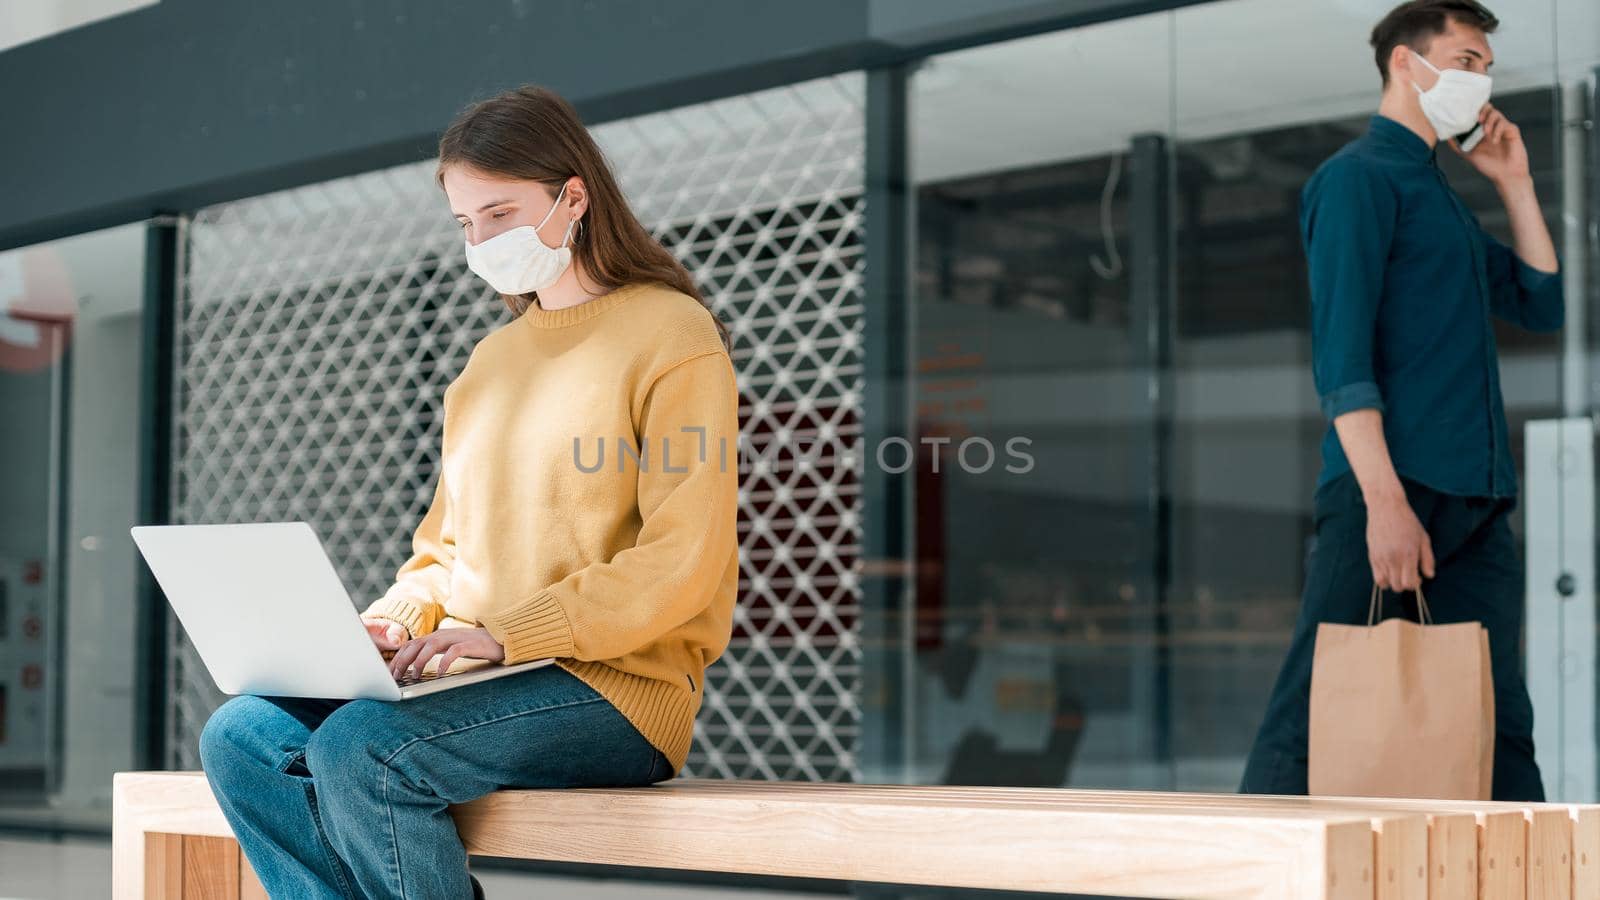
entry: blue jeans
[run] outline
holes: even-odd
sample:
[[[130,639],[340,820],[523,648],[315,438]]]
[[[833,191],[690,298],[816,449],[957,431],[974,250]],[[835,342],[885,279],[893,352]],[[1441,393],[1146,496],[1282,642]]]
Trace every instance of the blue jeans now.
[[[1408,501],[1429,536],[1435,559],[1435,577],[1424,588],[1432,618],[1439,623],[1480,621],[1488,632],[1495,699],[1496,727],[1492,788],[1493,800],[1542,801],[1545,797],[1532,739],[1533,711],[1523,674],[1522,641],[1525,590],[1521,560],[1508,521],[1513,500],[1447,495],[1403,478]],[[1242,778],[1240,793],[1306,795],[1310,688],[1316,634],[1318,623],[1365,624],[1373,585],[1366,540],[1366,506],[1355,477],[1347,473],[1320,486],[1315,495],[1315,540],[1308,564],[1302,605],[1289,651],[1275,685]],[[1417,619],[1415,595],[1384,593],[1382,619],[1399,613]]]
[[[318,898],[471,898],[466,854],[446,807],[507,787],[544,788],[647,785],[673,777],[672,765],[615,707],[579,679],[554,665],[400,702],[323,700],[243,696],[232,698],[211,716],[200,737],[201,759],[210,784],[248,860],[272,898]]]

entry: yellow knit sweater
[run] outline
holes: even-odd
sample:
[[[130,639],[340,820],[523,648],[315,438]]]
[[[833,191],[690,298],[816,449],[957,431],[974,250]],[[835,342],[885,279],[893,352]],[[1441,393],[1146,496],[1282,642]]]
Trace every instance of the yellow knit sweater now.
[[[709,313],[692,298],[660,285],[633,285],[567,309],[533,308],[477,343],[464,370],[445,390],[441,472],[431,506],[415,531],[412,556],[399,568],[395,584],[366,611],[400,621],[416,636],[452,625],[482,625],[504,646],[506,664],[549,658],[603,694],[680,771],[688,755],[707,669],[728,647],[737,588],[737,391],[734,371]]]

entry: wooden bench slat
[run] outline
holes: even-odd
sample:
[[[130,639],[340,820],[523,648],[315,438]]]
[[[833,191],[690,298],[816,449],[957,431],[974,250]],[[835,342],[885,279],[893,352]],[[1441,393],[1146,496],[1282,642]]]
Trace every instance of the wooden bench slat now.
[[[175,834],[155,834],[146,839],[143,849],[144,865],[141,877],[143,896],[152,900],[183,900],[183,836]]]
[[[1526,823],[1489,813],[1479,813],[1479,875],[1480,899],[1503,898],[1507,900],[1523,900],[1526,896],[1526,877],[1521,868],[1521,859],[1526,847]]]
[[[1408,900],[1428,897],[1471,900],[1477,896],[1476,863],[1477,841],[1475,816],[1467,812],[1427,815],[1426,804],[1401,809],[1419,814],[1418,818],[1392,819],[1399,805],[1386,805],[1384,801],[1325,801],[1321,798],[1225,794],[1072,790],[1069,795],[1051,789],[946,786],[846,785],[842,791],[830,785],[827,792],[853,797],[865,794],[873,803],[917,802],[925,793],[933,803],[979,801],[998,805],[1035,803],[1048,805],[1139,802],[1192,810],[1233,809],[1265,809],[1310,811],[1314,814],[1353,814],[1373,816],[1376,854],[1377,900]],[[797,796],[809,790],[810,786],[760,782],[683,782],[713,790],[760,796]],[[1505,812],[1514,821],[1520,821],[1520,812]],[[1441,867],[1430,868],[1430,859],[1439,859]]]
[[[1429,824],[1425,816],[1417,815],[1403,818],[1377,817],[1371,820],[1374,833],[1374,873],[1376,900],[1428,900]]]
[[[828,785],[821,793],[855,804],[879,806],[903,803],[942,805],[981,804],[998,808],[1084,806],[1137,803],[1202,812],[1225,809],[1252,811],[1266,810],[1342,818],[1352,814],[1372,817],[1376,849],[1375,870],[1377,900],[1425,900],[1429,895],[1430,823],[1420,810],[1413,816],[1395,818],[1395,810],[1362,803],[1327,805],[1302,797],[1289,798],[1242,795],[1073,790],[1068,794],[1051,789],[967,787],[963,786]],[[693,789],[704,787],[708,794],[729,793],[750,797],[798,797],[818,794],[811,785],[744,781],[686,781],[674,783]],[[1443,819],[1455,819],[1454,828],[1440,831],[1440,841],[1454,840],[1454,847],[1441,847],[1440,860],[1468,861],[1476,859],[1475,820],[1468,812],[1443,815]],[[1444,890],[1434,895],[1457,900],[1471,900],[1477,896],[1475,873],[1457,864],[1438,877]]]
[[[840,797],[745,797],[718,791],[716,804],[705,804],[707,792],[692,786],[661,785],[646,789],[499,792],[452,810],[464,841],[479,853],[551,860],[749,873],[752,858],[762,860],[758,871],[775,875],[967,887],[1148,896],[1237,897],[1372,897],[1373,834],[1371,817],[1302,811],[1220,809],[1206,812],[1136,804],[1077,807],[1070,804],[858,804]]]
[[[1527,897],[1531,900],[1572,900],[1572,869],[1570,860],[1573,843],[1572,820],[1566,810],[1530,810],[1525,813],[1528,824],[1525,857],[1527,880]]]
[[[1478,818],[1471,813],[1428,813],[1429,829],[1428,878],[1430,900],[1475,900],[1478,895]]]
[[[1485,876],[1482,895],[1535,898],[1600,897],[1600,805],[1490,801],[1443,801],[1382,798],[1287,797],[1161,792],[1157,795],[1177,804],[1202,807],[1247,804],[1255,800],[1273,805],[1294,804],[1326,809],[1435,811],[1438,816],[1471,815],[1486,832],[1483,839]],[[1470,846],[1459,822],[1431,822],[1430,860],[1457,860],[1456,865],[1430,866],[1431,897],[1476,897],[1478,835],[1472,834]],[[1017,800],[1048,797],[1051,789],[944,786],[846,785],[844,789],[871,790],[877,802],[892,802],[896,797],[918,798],[926,791],[932,798],[1001,797]],[[714,789],[781,793],[807,789],[811,786],[761,782],[707,782]],[[1082,801],[1095,797],[1126,798],[1129,792],[1072,790],[1073,800]],[[1545,857],[1531,856],[1533,847],[1544,847]],[[1568,819],[1565,835],[1556,820],[1560,816]],[[1561,861],[1561,847],[1568,847],[1568,861]],[[1541,815],[1543,824],[1538,826],[1528,817]]]
[[[269,896],[263,887],[245,855],[240,850],[239,854],[239,894],[240,900],[270,900]]]
[[[183,863],[182,892],[183,897],[202,897],[208,900],[239,900],[240,878],[239,870],[240,848],[233,838],[187,835],[182,838]]]
[[[1136,796],[1140,802],[1194,809],[1253,808],[1295,809],[1377,816],[1377,900],[1426,896],[1448,900],[1472,900],[1478,896],[1477,861],[1478,848],[1477,817],[1471,812],[1433,812],[1428,801],[1405,801],[1168,792],[1101,791],[1073,789],[1069,803],[1126,802]],[[1060,791],[1034,788],[993,788],[958,786],[827,785],[823,792],[870,805],[903,802],[958,803],[976,800],[999,805],[1040,803],[1054,807],[1064,802]],[[748,781],[691,781],[684,784],[722,792],[761,797],[800,796],[812,791],[812,786]],[[1426,814],[1427,821],[1414,823],[1401,832],[1381,827],[1382,817],[1398,810]],[[1522,811],[1518,808],[1495,813],[1502,828],[1521,828]]]
[[[1600,896],[1600,807],[1576,806],[1568,809],[1573,822],[1573,896],[1578,900]]]

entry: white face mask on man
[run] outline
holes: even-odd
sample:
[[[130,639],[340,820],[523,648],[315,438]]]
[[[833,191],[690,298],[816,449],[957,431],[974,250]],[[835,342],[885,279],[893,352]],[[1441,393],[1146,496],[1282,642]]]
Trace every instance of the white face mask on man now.
[[[1487,75],[1454,68],[1439,70],[1418,53],[1412,50],[1412,56],[1440,76],[1431,88],[1424,90],[1413,81],[1413,86],[1418,92],[1421,109],[1441,142],[1472,130],[1478,123],[1478,115],[1491,96],[1492,78]]]
[[[475,245],[466,242],[466,258],[470,269],[502,294],[519,295],[546,289],[557,282],[571,264],[573,250],[567,245],[578,219],[570,221],[559,248],[551,248],[543,242],[538,233],[560,206],[565,189],[563,185],[551,209],[538,226],[517,226]]]

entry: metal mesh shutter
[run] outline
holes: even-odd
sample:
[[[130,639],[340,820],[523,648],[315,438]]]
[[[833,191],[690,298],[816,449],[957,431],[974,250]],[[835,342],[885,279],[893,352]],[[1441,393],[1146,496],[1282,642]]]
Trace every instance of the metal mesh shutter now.
[[[857,73],[611,123],[594,129],[642,220],[686,265],[732,330],[742,400],[741,587],[733,644],[711,672],[687,773],[698,777],[851,780],[859,725],[858,588],[854,572],[861,534],[857,473],[836,457],[860,440],[862,271],[863,80]],[[309,521],[326,544],[351,595],[361,604],[386,590],[430,497],[437,468],[442,394],[477,340],[508,317],[498,298],[466,269],[460,237],[423,162],[201,209],[188,227],[187,270],[180,295],[174,511],[176,522]],[[177,626],[173,626],[172,764],[195,769],[197,732],[222,698]],[[788,449],[809,437],[825,442],[808,465]]]

